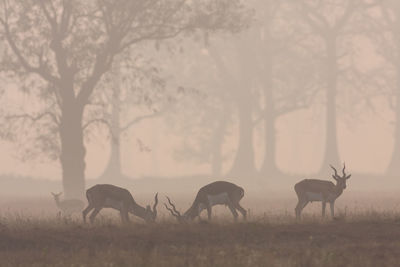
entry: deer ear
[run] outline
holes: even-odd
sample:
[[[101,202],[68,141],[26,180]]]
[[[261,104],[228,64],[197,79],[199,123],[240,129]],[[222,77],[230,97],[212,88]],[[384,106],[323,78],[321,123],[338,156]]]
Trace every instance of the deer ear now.
[[[347,176],[346,179],[349,179],[351,176],[351,174]]]

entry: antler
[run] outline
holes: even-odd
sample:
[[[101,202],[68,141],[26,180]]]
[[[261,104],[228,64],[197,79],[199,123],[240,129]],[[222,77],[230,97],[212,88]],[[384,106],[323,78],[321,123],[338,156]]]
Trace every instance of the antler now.
[[[175,217],[180,218],[181,216],[180,212],[176,210],[176,208],[174,204],[173,204],[168,196],[166,196],[167,199],[169,203],[172,208],[172,209],[167,206],[168,205],[164,203],[165,206],[168,211],[170,211],[171,214]]]
[[[335,172],[334,176],[337,177],[338,177],[337,171],[331,164],[330,166],[334,171]]]
[[[155,202],[153,206],[153,213],[156,214],[157,214],[156,205],[157,207],[158,201],[158,193],[156,193],[155,198]]]
[[[344,161],[344,166],[342,171],[343,175],[344,178],[346,176],[345,171],[346,165],[345,167],[345,163]]]

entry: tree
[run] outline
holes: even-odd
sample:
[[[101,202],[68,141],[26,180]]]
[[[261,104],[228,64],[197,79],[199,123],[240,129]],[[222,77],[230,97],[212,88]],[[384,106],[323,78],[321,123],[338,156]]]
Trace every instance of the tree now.
[[[399,30],[400,22],[400,5],[399,1],[388,0],[379,2],[380,16],[369,16],[370,22],[372,19],[373,23],[368,24],[372,27],[366,31],[376,45],[376,51],[386,62],[390,66],[390,70],[385,69],[385,73],[378,73],[379,80],[377,84],[381,91],[380,93],[388,96],[389,106],[393,109],[395,118],[394,121],[394,139],[393,152],[388,166],[386,172],[389,175],[397,175],[400,171],[400,95],[400,34]],[[382,88],[391,88],[388,90],[382,92]]]
[[[276,162],[276,141],[277,137],[276,128],[276,121],[283,116],[301,109],[305,109],[311,105],[317,91],[316,88],[317,81],[315,73],[315,63],[309,60],[309,54],[302,48],[296,45],[303,37],[304,32],[290,16],[288,10],[290,6],[281,1],[273,0],[267,1],[261,1],[257,3],[258,17],[258,24],[254,27],[251,42],[255,49],[248,49],[249,57],[253,58],[254,72],[257,76],[256,81],[259,92],[259,100],[256,113],[256,124],[263,123],[264,155],[260,170],[260,176],[267,177],[275,174],[279,172]]]
[[[262,124],[264,144],[264,157],[259,174],[264,177],[278,172],[276,165],[276,121],[282,116],[310,106],[316,91],[315,64],[307,61],[307,53],[302,49],[296,46],[296,40],[300,39],[299,29],[294,25],[284,12],[288,8],[281,1],[270,0],[256,2],[253,7],[258,11],[255,16],[257,22],[250,29],[231,41],[231,46],[224,44],[219,47],[211,46],[209,50],[215,61],[225,86],[226,94],[230,96],[229,101],[233,103],[238,113],[239,140],[234,162],[229,175],[241,175],[252,176],[256,175],[253,138],[255,126]]]
[[[35,121],[51,118],[56,126],[59,143],[59,158],[62,170],[63,187],[66,197],[82,197],[84,192],[85,162],[86,151],[84,141],[85,110],[91,103],[91,97],[95,94],[95,90],[112,66],[116,56],[127,50],[149,41],[158,41],[196,32],[199,28],[210,31],[225,30],[236,31],[244,25],[243,15],[244,9],[239,0],[174,1],[156,0],[149,1],[141,0],[100,0],[82,1],[66,0],[24,1],[4,0],[0,20],[2,39],[8,46],[1,63],[20,77],[36,77],[45,85],[40,87],[42,102],[53,100],[57,106],[40,114],[16,114]],[[28,93],[36,88],[28,88]]]
[[[175,104],[173,110],[167,117],[168,123],[175,132],[182,136],[182,143],[174,150],[174,155],[177,160],[194,162],[198,164],[205,164],[209,166],[211,174],[216,177],[220,176],[222,173],[223,162],[226,157],[223,152],[222,148],[225,138],[226,132],[226,128],[230,123],[230,103],[227,99],[227,95],[226,90],[222,89],[223,83],[220,72],[215,71],[213,59],[209,55],[208,51],[204,45],[208,41],[206,39],[196,44],[188,44],[184,46],[191,48],[180,52],[180,56],[172,59],[173,62],[169,64],[168,69],[171,73],[179,73],[179,77],[176,81],[179,85],[182,97]]]
[[[208,46],[208,50],[215,63],[214,63],[223,82],[221,89],[226,90],[225,95],[225,100],[233,104],[233,115],[236,115],[238,127],[238,144],[232,165],[227,175],[241,177],[246,176],[251,177],[256,174],[253,138],[254,123],[253,123],[254,83],[255,76],[253,72],[252,60],[247,52],[249,41],[249,31],[246,31],[232,40],[229,45],[222,42]]]
[[[140,55],[124,55],[110,72],[106,76],[103,87],[102,96],[97,102],[101,103],[98,114],[93,120],[86,123],[87,126],[106,126],[109,132],[110,148],[110,156],[106,167],[101,177],[107,180],[121,178],[123,175],[122,171],[121,152],[121,144],[124,140],[123,136],[133,127],[143,121],[163,115],[167,110],[171,109],[180,94],[174,90],[167,90],[165,80],[156,64],[152,59],[148,59]],[[144,146],[138,138],[139,151],[149,151],[149,148]]]
[[[326,85],[325,90],[326,121],[325,138],[325,153],[322,162],[321,172],[328,169],[330,164],[336,166],[340,165],[339,156],[337,134],[337,97],[340,89],[339,84],[339,80],[346,71],[343,67],[342,61],[347,55],[345,39],[343,37],[346,33],[346,28],[355,12],[362,10],[373,5],[363,0],[349,0],[315,1],[303,0],[296,3],[298,13],[303,22],[309,26],[311,38],[306,45],[315,45],[309,50],[316,50],[315,44],[322,41],[323,50],[314,53],[316,58],[321,62],[323,69],[322,76],[325,80]]]

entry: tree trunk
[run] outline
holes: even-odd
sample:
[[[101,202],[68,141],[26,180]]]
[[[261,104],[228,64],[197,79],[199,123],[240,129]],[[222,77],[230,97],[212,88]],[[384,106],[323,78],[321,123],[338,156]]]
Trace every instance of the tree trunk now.
[[[85,158],[86,150],[84,144],[82,123],[83,113],[83,105],[81,105],[71,101],[71,103],[63,103],[63,107],[61,112],[60,129],[61,150],[60,159],[62,170],[62,174],[64,194],[66,198],[77,198],[82,199],[84,195],[85,183]]]
[[[340,164],[339,161],[339,156],[337,138],[337,116],[336,109],[337,81],[337,61],[336,42],[336,38],[332,37],[326,41],[327,53],[327,69],[326,73],[327,77],[326,110],[326,117],[325,150],[325,154],[322,162],[321,171],[319,172],[324,173],[329,172],[330,174],[330,169],[329,165],[332,165],[338,168]]]
[[[253,125],[251,107],[250,103],[245,99],[240,99],[237,104],[238,109],[239,129],[239,140],[238,147],[234,161],[230,171],[228,175],[237,176],[242,176],[241,178],[252,176],[254,176],[255,172],[254,154],[253,143]]]
[[[226,105],[223,108],[222,115],[215,130],[214,130],[212,142],[211,161],[211,171],[213,176],[217,177],[221,175],[222,171],[222,166],[223,162],[222,155],[222,148],[225,135],[226,123],[228,115],[228,113]]]
[[[278,171],[276,164],[276,136],[275,123],[276,117],[273,108],[266,108],[266,112],[264,122],[264,159],[260,170],[260,174],[264,176],[268,176],[272,174],[276,174]]]
[[[120,98],[118,90],[114,90],[113,94],[111,116],[110,129],[111,133],[110,146],[111,148],[109,160],[106,168],[101,176],[103,178],[110,180],[122,177],[121,164],[121,152],[120,143],[121,139],[120,116]]]
[[[388,175],[398,175],[400,172],[400,68],[398,71],[397,82],[397,84],[395,110],[395,119],[394,138],[393,151],[390,162],[386,171],[387,176]]]
[[[120,135],[116,135],[118,136],[113,136],[111,137],[110,148],[111,146],[110,156],[106,167],[101,177],[111,181],[116,178],[120,178],[122,175],[121,166],[121,162],[120,141]]]
[[[275,124],[277,117],[274,101],[273,88],[273,76],[272,72],[273,60],[273,55],[269,52],[273,49],[269,48],[266,54],[264,78],[264,102],[265,106],[264,115],[264,159],[260,171],[260,175],[267,177],[278,172],[276,165],[276,135]],[[272,39],[268,33],[265,38],[268,41],[266,45],[268,46],[272,43]]]

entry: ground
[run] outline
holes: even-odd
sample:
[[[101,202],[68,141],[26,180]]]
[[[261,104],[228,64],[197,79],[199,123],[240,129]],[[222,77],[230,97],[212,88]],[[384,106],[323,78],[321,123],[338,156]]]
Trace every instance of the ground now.
[[[241,204],[249,210],[249,219],[245,222],[234,223],[227,208],[221,207],[213,209],[213,219],[212,223],[198,221],[188,224],[178,224],[167,212],[163,206],[159,205],[159,216],[156,224],[147,225],[139,219],[132,218],[132,224],[124,226],[120,222],[117,212],[104,210],[100,213],[94,225],[83,224],[80,213],[69,217],[58,217],[58,212],[50,195],[42,198],[16,199],[18,198],[0,199],[0,266],[302,266],[306,267],[319,266],[399,266],[400,258],[400,214],[397,194],[358,194],[354,192],[337,200],[335,219],[320,217],[320,203],[314,203],[306,207],[303,218],[300,222],[295,220],[293,210],[297,199],[292,195],[257,195],[245,197]],[[178,209],[183,210],[189,206],[192,198],[175,198]],[[153,200],[153,194],[137,197],[138,202],[144,204]],[[160,197],[161,205],[164,200]]]
[[[69,219],[41,219],[15,218],[11,221],[3,220],[0,230],[0,266],[306,266],[398,266],[400,259],[400,220],[395,216],[376,214],[372,216],[353,217],[349,219],[341,218],[337,220],[320,220],[314,217],[299,223],[290,219],[286,222],[277,223],[264,219],[241,223],[232,223],[228,219],[209,223],[178,224],[173,222],[162,222],[152,225],[146,225],[139,223],[123,226],[114,220],[100,219],[94,227]]]

